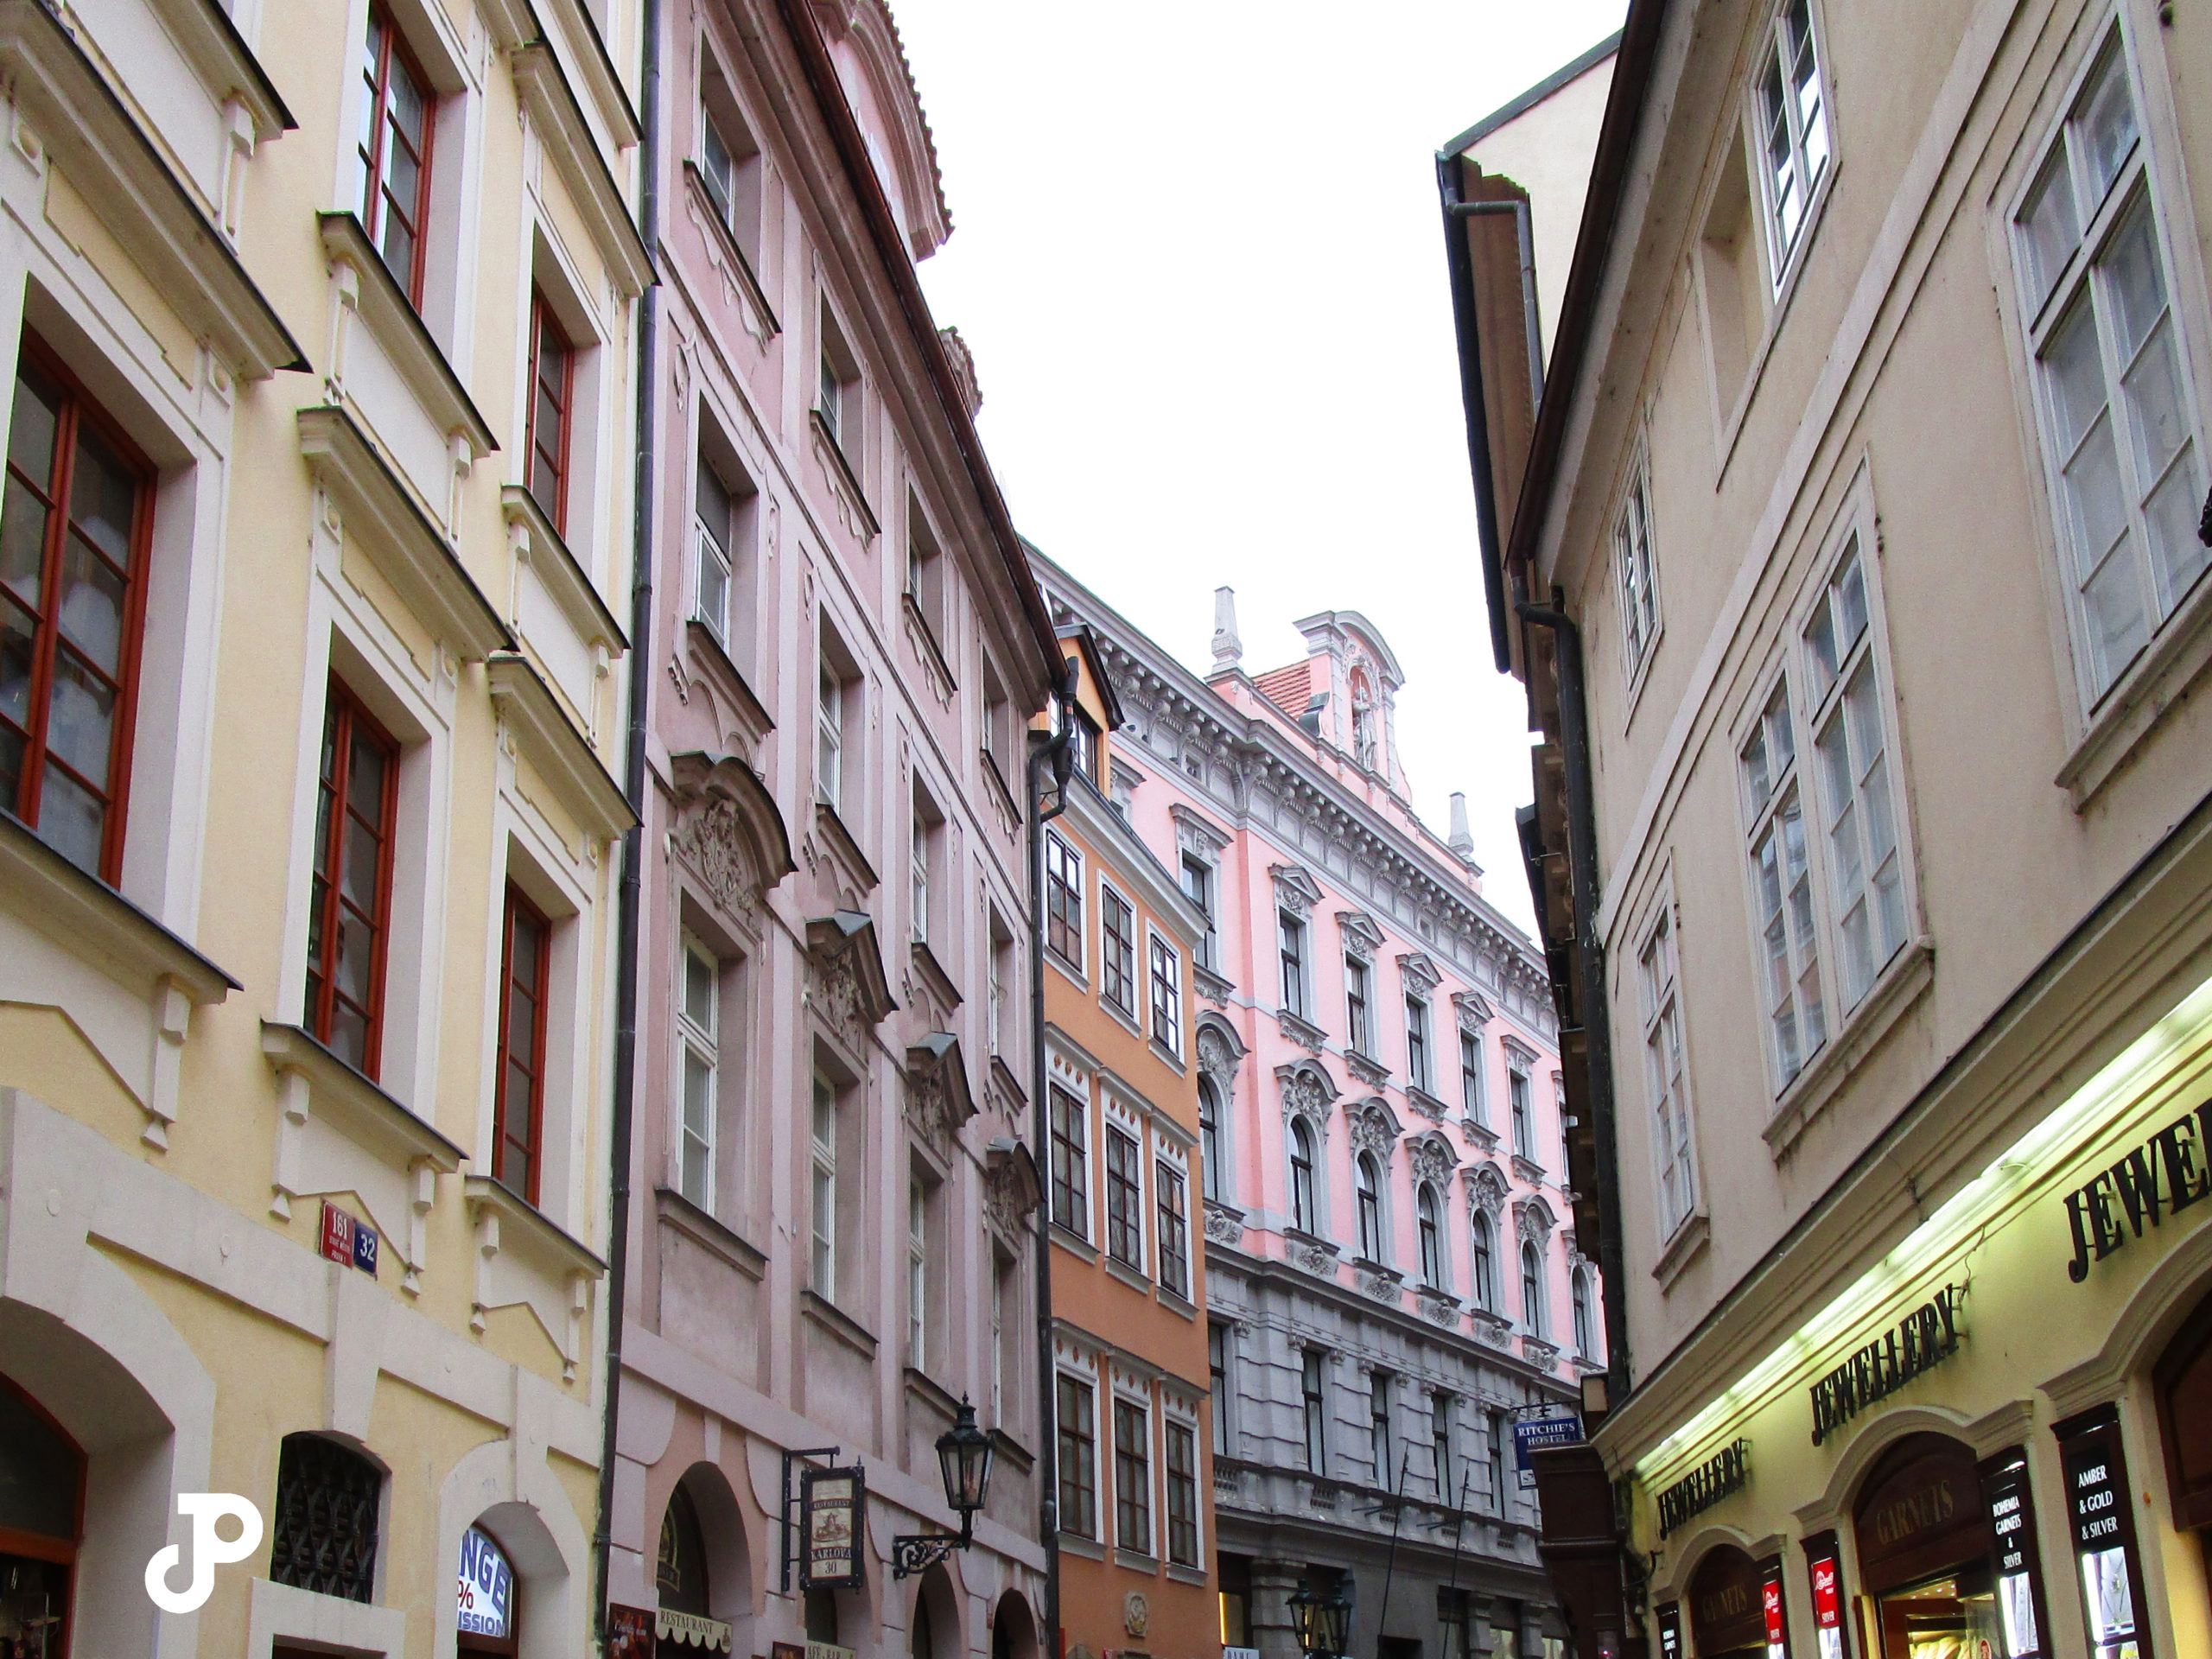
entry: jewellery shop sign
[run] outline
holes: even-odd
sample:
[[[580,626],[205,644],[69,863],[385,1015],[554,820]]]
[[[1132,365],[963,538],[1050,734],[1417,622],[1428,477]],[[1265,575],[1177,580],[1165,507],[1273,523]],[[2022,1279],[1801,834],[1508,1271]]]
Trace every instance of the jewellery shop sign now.
[[[1813,1419],[1812,1443],[1818,1447],[1863,1410],[1901,1389],[1956,1352],[1963,1334],[1961,1321],[1965,1287],[1948,1284],[1927,1302],[1907,1315],[1898,1325],[1856,1351],[1810,1387]]]
[[[2093,1262],[2100,1262],[2160,1226],[2163,1217],[2177,1216],[2212,1194],[2212,1099],[2166,1125],[2064,1197],[2073,1249],[2067,1270],[2071,1281],[2086,1281]]]

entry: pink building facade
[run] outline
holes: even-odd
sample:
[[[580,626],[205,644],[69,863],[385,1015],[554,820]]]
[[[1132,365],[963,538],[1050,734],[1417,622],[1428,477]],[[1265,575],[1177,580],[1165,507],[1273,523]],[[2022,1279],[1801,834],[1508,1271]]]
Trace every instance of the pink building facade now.
[[[1542,960],[1531,941],[1485,900],[1463,835],[1441,842],[1412,813],[1392,730],[1400,669],[1372,625],[1351,612],[1304,619],[1305,660],[1256,677],[1243,669],[1230,596],[1220,595],[1212,672],[1194,676],[1056,566],[1036,568],[1058,620],[1090,627],[1128,715],[1109,782],[1114,803],[1214,922],[1200,956],[1193,1022],[1201,1080],[1217,1542],[1225,1646],[1292,1659],[1289,1593],[1350,1580],[1357,1653],[1514,1658],[1552,1651],[1559,1630],[1536,1550],[1533,1499],[1520,1488],[1512,1422],[1522,1408],[1576,1399],[1580,1374],[1603,1368],[1597,1273],[1576,1251],[1564,1181],[1556,1032]]]

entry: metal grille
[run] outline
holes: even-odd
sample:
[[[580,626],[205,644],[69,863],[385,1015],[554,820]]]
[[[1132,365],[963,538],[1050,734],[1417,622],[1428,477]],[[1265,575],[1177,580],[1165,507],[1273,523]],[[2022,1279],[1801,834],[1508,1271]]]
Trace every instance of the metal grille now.
[[[281,1452],[270,1576],[278,1583],[366,1604],[372,1600],[378,1542],[378,1515],[382,1475],[372,1463],[334,1442],[297,1433],[284,1440]]]

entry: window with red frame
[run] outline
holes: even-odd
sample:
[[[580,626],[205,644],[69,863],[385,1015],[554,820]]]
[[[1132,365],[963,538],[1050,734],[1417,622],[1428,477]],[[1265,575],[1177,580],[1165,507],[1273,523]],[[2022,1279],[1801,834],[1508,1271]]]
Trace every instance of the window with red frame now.
[[[357,146],[359,191],[357,206],[364,226],[391,272],[416,306],[421,304],[424,267],[424,228],[428,214],[435,93],[382,5],[371,5],[362,66],[365,97]]]
[[[0,527],[0,803],[68,860],[112,885],[119,879],[153,495],[153,472],[65,372],[27,335],[17,370]]]
[[[371,1078],[378,1075],[386,939],[388,931],[399,746],[338,680],[329,682],[321,757],[307,971],[306,1022],[314,1037]]]
[[[499,1016],[500,1065],[496,1089],[493,1177],[532,1205],[538,1204],[542,1138],[550,926],[545,916],[512,884],[506,888]]]
[[[0,1629],[24,1633],[7,1650],[50,1659],[65,1659],[73,1635],[73,1568],[83,1535],[86,1459],[73,1440],[44,1408],[9,1379],[0,1376],[0,1445],[6,1447],[10,1478],[0,1484]]]
[[[557,532],[566,535],[565,512],[575,353],[541,291],[533,294],[531,328],[531,402],[529,410],[526,457],[528,489]]]

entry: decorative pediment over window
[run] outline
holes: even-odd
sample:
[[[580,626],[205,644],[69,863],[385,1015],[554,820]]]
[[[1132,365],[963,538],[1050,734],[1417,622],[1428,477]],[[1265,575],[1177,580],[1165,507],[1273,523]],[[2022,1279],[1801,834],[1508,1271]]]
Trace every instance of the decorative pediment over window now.
[[[1471,1209],[1496,1217],[1502,1216],[1508,1201],[1510,1190],[1505,1177],[1495,1163],[1485,1160],[1465,1169],[1462,1175]]]
[[[1175,803],[1170,806],[1170,815],[1176,827],[1179,850],[1210,859],[1230,845],[1231,836],[1183,803]]]
[[[986,1154],[983,1190],[983,1208],[986,1223],[1009,1249],[1018,1249],[1028,1219],[1041,1201],[1042,1185],[1033,1158],[1026,1147],[1011,1136],[993,1140]]]
[[[1409,1153],[1411,1168],[1417,1179],[1445,1185],[1459,1162],[1451,1144],[1442,1136],[1433,1133],[1421,1137],[1412,1143]]]
[[[1555,1224],[1555,1219],[1542,1198],[1533,1196],[1515,1205],[1515,1219],[1518,1236],[1525,1241],[1543,1244]]]
[[[1231,1027],[1217,1015],[1201,1015],[1196,1027],[1196,1044],[1200,1072],[1213,1081],[1221,1092],[1224,1103],[1231,1097],[1236,1074],[1247,1051]]]
[[[1401,954],[1397,958],[1402,982],[1408,995],[1427,995],[1441,981],[1442,976],[1432,959],[1424,953],[1416,951]]]
[[[1478,1032],[1495,1017],[1494,1010],[1480,995],[1472,991],[1453,993],[1451,1000],[1457,1014],[1459,1024],[1463,1030]]]
[[[1335,912],[1343,939],[1347,948],[1371,957],[1384,946],[1384,934],[1370,916],[1362,912],[1345,910]]]
[[[949,1163],[952,1147],[963,1126],[977,1113],[957,1038],[947,1032],[931,1033],[906,1050],[905,1109],[909,1126],[943,1163]]]
[[[859,1052],[865,1044],[867,1032],[899,1007],[890,992],[873,919],[863,912],[842,910],[807,923],[807,946],[812,966],[817,1007],[825,1025]]]
[[[1300,1062],[1276,1067],[1276,1074],[1287,1114],[1308,1116],[1325,1128],[1329,1107],[1340,1093],[1324,1069],[1314,1062]]]
[[[757,929],[760,899],[797,868],[788,834],[776,804],[758,774],[742,760],[730,756],[716,760],[701,752],[690,752],[671,758],[679,823],[672,841],[676,854],[697,878],[707,896],[726,912]]]
[[[1373,1153],[1387,1160],[1401,1135],[1401,1126],[1386,1103],[1377,1097],[1361,1103],[1346,1105],[1346,1116],[1350,1138],[1355,1148]]]
[[[1278,906],[1300,917],[1309,916],[1313,907],[1322,898],[1321,890],[1315,880],[1304,868],[1295,865],[1274,865],[1269,868],[1274,883]]]

